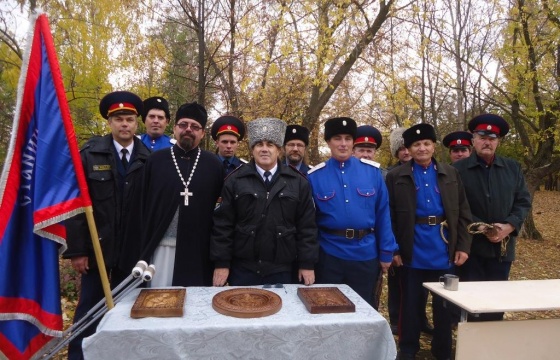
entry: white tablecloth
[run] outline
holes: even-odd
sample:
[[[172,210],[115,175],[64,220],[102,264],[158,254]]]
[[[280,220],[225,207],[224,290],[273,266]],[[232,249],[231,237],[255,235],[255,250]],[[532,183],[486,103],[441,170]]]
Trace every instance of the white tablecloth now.
[[[140,289],[134,291],[116,305],[102,320],[95,334],[85,339],[83,343],[85,359],[158,359],[162,360],[179,359],[368,359],[376,360],[396,358],[396,346],[387,321],[346,285],[314,285],[319,286],[337,286],[356,306],[356,313],[328,314],[310,314],[297,296],[297,285],[285,285],[285,290],[281,288],[268,289],[282,297],[282,309],[277,313],[263,318],[245,319],[226,316],[218,313],[212,307],[212,298],[215,294],[228,288],[202,287],[187,287],[184,316],[180,318],[150,318],[130,319],[130,311]]]

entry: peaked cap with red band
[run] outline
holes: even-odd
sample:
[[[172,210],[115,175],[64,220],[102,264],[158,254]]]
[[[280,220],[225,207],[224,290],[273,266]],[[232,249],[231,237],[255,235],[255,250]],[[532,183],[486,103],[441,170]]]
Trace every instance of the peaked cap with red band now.
[[[211,130],[211,134],[212,138],[216,141],[220,135],[226,134],[230,134],[236,136],[240,142],[244,138],[245,132],[245,125],[241,120],[236,117],[229,115],[225,115],[227,116],[222,116],[215,120],[212,126]]]
[[[375,147],[376,149],[380,147],[382,143],[382,136],[378,129],[372,126],[368,125],[358,126],[356,133],[356,139],[354,142],[354,147],[359,146],[368,146]]]
[[[509,131],[509,124],[500,116],[493,114],[484,114],[474,117],[468,124],[469,130],[473,133],[478,133],[479,135],[483,135],[493,137],[502,137],[506,135]]]
[[[442,142],[444,146],[451,149],[454,148],[466,148],[472,146],[472,139],[473,135],[470,133],[465,131],[457,131],[449,134],[445,136]]]
[[[132,92],[124,91],[115,91],[117,92],[112,92],[104,96],[100,101],[99,110],[102,117],[106,119],[110,116],[118,114],[122,112],[127,113],[132,113],[136,115],[142,114],[143,110],[143,103],[141,98]]]

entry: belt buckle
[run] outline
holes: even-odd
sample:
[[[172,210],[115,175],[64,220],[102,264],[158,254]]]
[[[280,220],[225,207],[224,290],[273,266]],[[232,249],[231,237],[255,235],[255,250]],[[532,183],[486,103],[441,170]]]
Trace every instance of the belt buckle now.
[[[432,226],[437,225],[437,221],[436,216],[428,216],[428,225]]]
[[[348,239],[353,239],[355,234],[354,233],[354,229],[346,229],[345,232],[345,237]]]

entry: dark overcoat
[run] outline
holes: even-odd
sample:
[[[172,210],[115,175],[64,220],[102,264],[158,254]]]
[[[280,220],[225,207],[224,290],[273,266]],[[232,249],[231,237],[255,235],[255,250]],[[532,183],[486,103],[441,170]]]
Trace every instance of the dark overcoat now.
[[[531,207],[531,198],[527,188],[520,164],[514,160],[499,156],[496,156],[491,166],[488,168],[479,161],[474,150],[470,157],[460,160],[452,165],[457,168],[462,179],[470,206],[474,222],[483,222],[488,224],[497,223],[510,223],[515,229],[511,234],[507,246],[507,255],[501,259],[509,262],[515,260],[515,248],[516,238]],[[475,255],[491,258],[500,257],[500,243],[492,243],[482,234],[474,235],[471,252]]]
[[[267,191],[262,178],[256,170],[254,161],[238,168],[227,177],[222,192],[220,206],[214,211],[214,222],[211,245],[211,258],[219,268],[229,267],[233,261],[251,270],[260,271],[264,275],[291,270],[293,261],[298,261],[300,269],[314,269],[314,264],[318,261],[319,245],[317,239],[317,227],[315,221],[315,210],[308,181],[303,175],[293,168],[284,165],[278,162],[278,169],[273,178],[270,191]]]
[[[410,264],[413,256],[414,233],[416,220],[416,205],[417,200],[416,187],[412,170],[413,160],[396,167],[387,174],[386,181],[389,194],[389,201],[393,231],[399,246],[399,252],[404,264]],[[467,227],[471,222],[470,210],[461,179],[457,170],[449,165],[437,163],[435,159],[431,159],[436,164],[437,174],[437,182],[440,192],[448,228],[448,242],[449,258],[452,263],[456,251],[470,252],[471,238],[467,231]]]
[[[110,134],[105,136],[92,138],[82,148],[80,154],[92,203],[93,213],[106,268],[110,269],[118,265],[121,257],[125,256],[123,248],[128,229],[135,221],[138,214],[132,206],[133,202],[140,195],[143,166],[151,153],[138,138],[134,137],[134,146],[129,165],[124,178],[119,171],[124,171],[119,159],[115,159],[116,153],[113,143],[113,138]],[[85,214],[79,214],[66,222],[68,248],[63,255],[64,259],[80,256],[89,256],[89,268],[97,268],[90,234]],[[130,271],[132,267],[128,268],[129,261],[125,267],[120,267],[124,271]]]

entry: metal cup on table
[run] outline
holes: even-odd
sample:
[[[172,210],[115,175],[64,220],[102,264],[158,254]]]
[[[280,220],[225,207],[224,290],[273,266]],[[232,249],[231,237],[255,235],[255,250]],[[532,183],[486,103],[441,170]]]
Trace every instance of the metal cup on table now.
[[[445,274],[445,275],[439,277],[439,283],[443,285],[444,289],[452,291],[456,291],[458,290],[459,282],[459,278],[457,275],[449,274]]]

